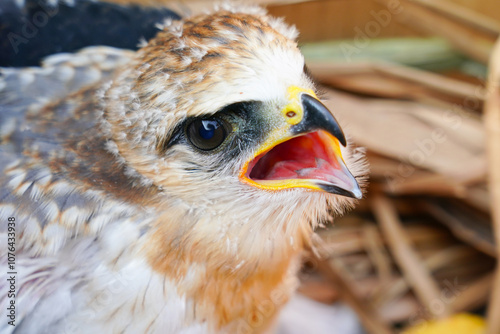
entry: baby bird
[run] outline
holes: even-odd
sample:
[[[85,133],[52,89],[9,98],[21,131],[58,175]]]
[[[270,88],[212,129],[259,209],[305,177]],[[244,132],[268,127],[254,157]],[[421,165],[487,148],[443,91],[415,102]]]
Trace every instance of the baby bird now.
[[[160,32],[137,52],[94,46],[73,54],[57,54],[46,59],[41,68],[3,69],[0,84],[0,205],[2,269],[10,266],[16,285],[11,298],[9,281],[0,281],[0,305],[15,305],[14,315],[3,306],[3,320],[0,324],[0,333],[269,333],[279,310],[294,291],[301,252],[310,245],[314,228],[360,199],[364,172],[361,153],[350,148],[336,119],[318,99],[313,82],[304,70],[304,59],[296,45],[297,30],[268,15],[261,8],[224,6],[216,12],[164,23]]]

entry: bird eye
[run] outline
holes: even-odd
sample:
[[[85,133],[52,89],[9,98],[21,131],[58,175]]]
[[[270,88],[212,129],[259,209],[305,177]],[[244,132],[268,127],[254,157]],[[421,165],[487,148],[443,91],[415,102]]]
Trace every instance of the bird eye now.
[[[207,151],[212,150],[216,148],[222,144],[226,137],[227,133],[222,120],[213,118],[209,119],[199,119],[194,121],[188,125],[187,132],[187,136],[191,144],[197,148],[201,150]]]

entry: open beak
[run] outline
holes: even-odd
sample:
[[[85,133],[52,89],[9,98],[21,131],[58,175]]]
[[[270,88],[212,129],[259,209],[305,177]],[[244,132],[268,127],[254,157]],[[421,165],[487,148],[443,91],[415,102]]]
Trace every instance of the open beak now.
[[[250,185],[263,189],[275,191],[293,188],[305,188],[318,191],[322,191],[359,199],[363,196],[356,180],[347,168],[341,154],[340,145],[346,146],[346,140],[342,131],[335,118],[323,104],[317,99],[312,91],[302,89],[293,86],[289,88],[289,98],[291,102],[282,111],[282,115],[285,119],[285,128],[278,129],[260,146],[254,157],[245,163],[239,175],[241,181]]]

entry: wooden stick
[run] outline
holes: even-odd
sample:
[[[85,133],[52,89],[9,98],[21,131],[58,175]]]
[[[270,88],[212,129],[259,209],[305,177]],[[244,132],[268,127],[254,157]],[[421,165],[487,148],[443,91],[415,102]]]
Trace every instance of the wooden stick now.
[[[366,250],[371,246],[368,243],[367,236],[363,234],[364,227],[350,228],[352,227],[340,227],[338,226],[334,229],[321,231],[320,235],[322,239],[320,247],[329,256],[334,257],[338,257]],[[449,235],[444,230],[427,227],[423,225],[416,225],[408,229],[408,238],[411,244],[426,242],[428,244],[441,244],[449,239]],[[371,237],[375,239],[373,242],[385,248],[386,241],[377,233]],[[370,226],[372,226],[370,221]]]
[[[429,272],[434,272],[442,268],[446,264],[451,262],[456,263],[465,258],[469,257],[471,253],[471,249],[466,246],[456,246],[456,247],[445,249],[436,253],[423,261],[422,262]],[[393,279],[390,285],[386,287],[385,291],[377,293],[372,297],[374,305],[379,305],[381,306],[392,300],[399,298],[404,294],[405,294],[410,287],[404,277],[399,277],[401,278]]]
[[[391,264],[377,228],[375,225],[368,225],[363,228],[363,238],[364,236],[366,250],[377,270],[377,273],[382,284],[388,284],[391,278]]]
[[[378,308],[382,318],[386,321],[389,321],[393,323],[406,323],[409,319],[413,319],[415,315],[421,313],[421,306],[418,302],[413,296],[408,295],[396,300],[390,301],[390,302]]]
[[[389,334],[393,333],[388,324],[384,323],[370,304],[360,300],[360,298],[354,293],[354,289],[348,279],[345,270],[339,260],[334,259],[329,261],[317,258],[318,269],[323,275],[337,287],[342,299],[356,312],[365,328],[369,333],[376,334]],[[335,267],[333,269],[331,265]]]
[[[462,198],[466,196],[466,187],[443,175],[431,173],[424,173],[422,174],[415,174],[401,181],[393,182],[389,181],[384,188],[385,191],[390,193],[399,195],[418,194],[442,196],[452,196]]]
[[[481,102],[484,98],[484,93],[482,87],[477,85],[472,84],[453,79],[437,74],[417,69],[395,64],[386,64],[372,61],[351,63],[337,63],[322,61],[308,61],[307,65],[314,77],[320,81],[328,82],[328,78],[337,76],[348,75],[353,75],[367,73],[378,73],[415,83],[441,93],[462,98],[467,98]]]
[[[452,310],[456,312],[472,311],[475,309],[484,305],[491,293],[491,290],[494,279],[494,275],[490,273],[479,278],[471,283],[466,283],[462,290],[459,281],[455,291],[451,291],[456,297],[452,300],[450,305]]]
[[[486,188],[481,187],[477,187],[471,186],[473,187],[468,187],[466,196],[464,199],[464,201],[475,208],[484,212],[489,212],[491,203],[490,202],[490,198],[489,193]]]
[[[396,211],[389,199],[380,194],[376,194],[371,202],[373,210],[378,221],[396,262],[397,262],[404,276],[413,289],[417,297],[424,306],[429,310],[433,311],[432,302],[439,299],[440,293],[438,286],[411,245],[399,219]],[[446,304],[442,312],[436,312],[432,315],[437,318],[443,318],[449,315],[449,310]]]
[[[444,0],[413,0],[413,2],[418,3],[441,13],[469,25],[474,28],[478,29],[496,36],[500,35],[500,24],[495,20],[465,7],[460,6],[458,3]]]
[[[485,34],[471,29],[417,4],[407,0],[401,0],[403,10],[399,13],[394,15],[394,18],[403,24],[407,25],[426,33],[435,35],[439,35],[449,40],[455,47],[463,52],[470,57],[484,63],[488,62],[489,55],[493,47],[494,41],[489,34]],[[389,7],[392,0],[375,0]]]
[[[401,66],[385,65],[383,66],[377,66],[376,70],[380,71],[382,73],[391,75],[403,79],[417,83],[435,90],[450,94],[455,94],[463,97],[480,100],[484,98],[483,91],[480,86],[445,77],[445,76],[429,72],[412,68]]]
[[[500,38],[496,44],[490,60],[489,69],[489,74],[487,88],[487,97],[484,110],[484,119],[487,136],[487,148],[489,163],[489,171],[488,184],[491,197],[491,211],[496,242],[497,250],[497,259],[500,259],[500,55]],[[500,334],[500,267],[497,263],[497,269],[495,281],[488,312],[488,334]]]
[[[486,228],[488,221],[483,222],[485,219],[473,211],[467,210],[458,206],[448,202],[442,203],[438,203],[429,199],[424,199],[419,202],[419,205],[437,220],[446,226],[458,238],[473,246],[477,249],[493,257],[497,256],[497,250],[494,244],[490,229]]]

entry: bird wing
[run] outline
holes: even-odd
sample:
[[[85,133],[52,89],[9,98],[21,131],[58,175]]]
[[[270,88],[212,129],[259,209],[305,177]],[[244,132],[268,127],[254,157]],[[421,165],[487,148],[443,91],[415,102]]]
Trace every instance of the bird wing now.
[[[46,59],[41,67],[20,69],[0,68],[0,223],[0,261],[3,268],[8,267],[7,222],[10,216],[15,219],[15,265],[13,270],[17,272],[17,326],[13,327],[4,322],[0,326],[0,333],[25,333],[52,326],[63,318],[73,302],[70,292],[85,280],[88,273],[95,273],[100,261],[95,255],[99,251],[98,233],[109,221],[118,224],[125,220],[139,224],[145,220],[145,213],[121,197],[118,190],[121,184],[128,188],[123,169],[106,149],[98,124],[99,102],[97,95],[99,84],[107,81],[119,67],[129,62],[133,52],[106,47],[91,47],[74,54],[57,54]],[[3,279],[0,283],[0,303],[8,304],[9,283]]]
[[[49,226],[56,221],[64,221],[65,215],[72,217],[73,225],[77,225],[104,206],[99,195],[92,189],[83,189],[81,180],[92,177],[89,170],[93,166],[85,166],[85,157],[80,157],[77,145],[94,145],[91,141],[84,144],[77,141],[76,137],[83,134],[90,138],[97,131],[95,116],[97,105],[94,91],[90,87],[109,78],[114,70],[128,61],[133,52],[104,47],[92,47],[75,54],[60,54],[47,58],[41,68],[12,69],[0,69],[0,221],[6,221],[10,216],[18,218],[18,233],[24,232],[22,248],[35,248],[39,253],[44,249],[58,249],[67,237],[65,232],[58,238],[49,238],[56,246],[39,236],[52,228],[57,229],[59,225]],[[80,180],[68,174],[68,168],[74,168],[79,162],[82,166]],[[102,148],[95,151],[95,159],[102,158],[104,153]],[[5,232],[5,224],[1,224],[0,232]],[[73,145],[73,150],[68,150],[68,145]],[[92,208],[91,212],[86,212],[87,208]],[[88,110],[81,112],[86,106]],[[100,142],[96,146],[104,144]]]
[[[45,58],[41,67],[13,68],[0,68],[0,103],[2,107],[0,117],[3,117],[1,124],[5,124],[5,118],[11,114],[23,114],[30,108],[39,109],[48,103],[53,103],[60,99],[85,87],[109,79],[114,70],[128,62],[133,52],[111,47],[98,46],[83,49],[77,53],[61,53]]]

